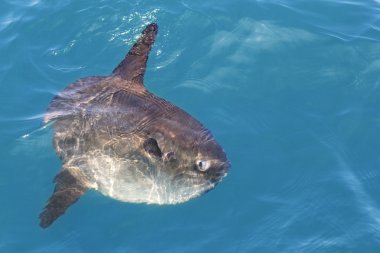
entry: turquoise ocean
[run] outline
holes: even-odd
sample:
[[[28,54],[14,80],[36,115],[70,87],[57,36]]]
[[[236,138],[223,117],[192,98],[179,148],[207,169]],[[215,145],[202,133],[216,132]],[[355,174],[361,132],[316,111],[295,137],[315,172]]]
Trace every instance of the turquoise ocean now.
[[[103,252],[119,253],[140,252],[260,252],[380,253],[380,0],[184,0],[180,1],[42,0],[1,0],[0,8],[0,252],[8,253]],[[43,127],[42,118],[52,97],[73,81],[90,75],[108,75],[123,58],[144,27],[152,21],[159,25],[159,33],[149,59],[145,82],[149,90],[182,108],[198,119],[209,129],[224,148],[232,165],[229,175],[213,190],[201,197],[180,205],[164,206],[123,203],[105,197],[94,191],[87,193],[48,229],[40,229],[38,216],[54,187],[52,181],[61,164],[53,149],[51,127]]]

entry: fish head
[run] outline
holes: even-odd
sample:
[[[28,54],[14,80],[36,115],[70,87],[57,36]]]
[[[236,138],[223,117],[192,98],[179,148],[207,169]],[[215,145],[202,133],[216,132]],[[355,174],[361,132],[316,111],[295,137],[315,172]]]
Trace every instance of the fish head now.
[[[209,131],[205,128],[197,121],[189,115],[182,114],[181,117],[168,119],[161,121],[153,131],[154,134],[147,138],[143,145],[145,153],[154,159],[158,171],[171,181],[164,180],[165,184],[170,184],[162,187],[170,188],[171,193],[177,195],[175,202],[182,202],[194,197],[204,194],[216,186],[227,174],[230,167],[230,164],[224,151]]]

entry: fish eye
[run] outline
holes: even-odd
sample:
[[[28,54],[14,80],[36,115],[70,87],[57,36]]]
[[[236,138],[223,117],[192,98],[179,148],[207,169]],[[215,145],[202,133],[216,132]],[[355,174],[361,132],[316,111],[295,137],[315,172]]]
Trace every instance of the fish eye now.
[[[208,170],[210,167],[210,162],[208,161],[201,160],[197,160],[196,163],[196,167],[198,170],[203,172]]]

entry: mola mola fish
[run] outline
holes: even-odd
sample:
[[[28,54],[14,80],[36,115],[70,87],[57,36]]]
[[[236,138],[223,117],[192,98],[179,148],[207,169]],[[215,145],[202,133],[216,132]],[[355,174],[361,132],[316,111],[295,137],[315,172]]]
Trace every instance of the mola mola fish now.
[[[173,204],[180,203],[201,195],[212,189],[227,173],[230,165],[225,153],[209,131],[199,122],[183,110],[149,92],[144,86],[144,76],[149,53],[157,35],[158,26],[153,22],[145,28],[140,37],[125,57],[109,76],[93,76],[80,79],[71,84],[52,99],[44,118],[44,123],[52,122],[54,133],[53,144],[57,154],[62,161],[62,167],[55,179],[55,188],[40,216],[40,227],[47,228],[87,191],[93,189],[111,198],[125,202],[155,204]]]

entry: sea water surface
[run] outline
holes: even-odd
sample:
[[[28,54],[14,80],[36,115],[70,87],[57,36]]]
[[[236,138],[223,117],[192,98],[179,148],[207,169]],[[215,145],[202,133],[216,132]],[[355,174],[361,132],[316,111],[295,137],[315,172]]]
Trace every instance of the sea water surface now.
[[[65,0],[1,0],[0,8],[0,252],[9,253],[71,252],[303,252],[380,252],[380,1],[368,0],[208,0],[157,1]],[[149,59],[145,82],[149,90],[186,110],[210,129],[227,153],[232,165],[229,175],[216,188],[200,198],[175,206],[140,205],[118,202],[93,191],[85,195],[48,229],[42,230],[38,224],[38,216],[54,187],[52,180],[61,166],[53,149],[51,128],[42,126],[42,118],[52,97],[75,79],[92,75],[107,75],[119,63],[146,25],[151,22],[158,22],[159,34]]]

